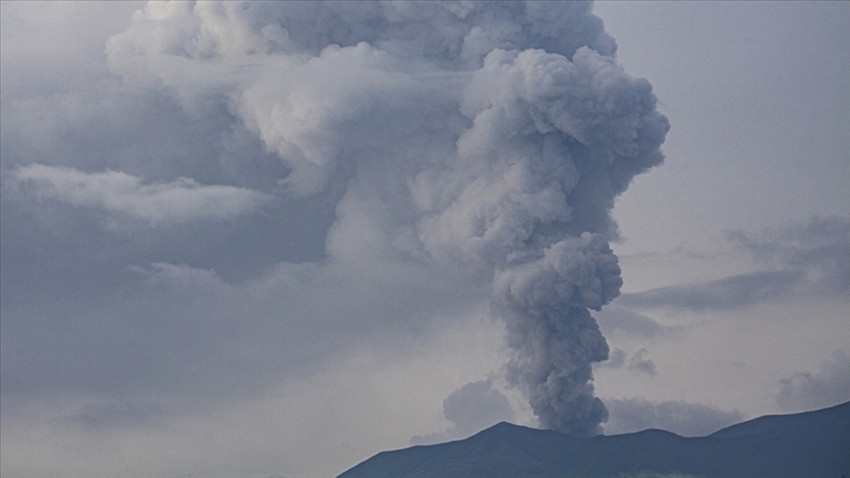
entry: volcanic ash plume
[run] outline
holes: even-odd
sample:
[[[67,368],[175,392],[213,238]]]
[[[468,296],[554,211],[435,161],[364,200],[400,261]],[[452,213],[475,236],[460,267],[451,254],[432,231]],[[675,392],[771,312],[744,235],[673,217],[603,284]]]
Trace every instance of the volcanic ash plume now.
[[[472,120],[472,127],[458,139],[458,166],[442,179],[467,178],[441,211],[423,220],[420,228],[426,248],[438,257],[445,255],[471,261],[493,269],[493,303],[507,321],[509,344],[514,351],[507,378],[524,390],[542,426],[575,435],[595,434],[607,415],[604,405],[593,395],[591,363],[606,360],[609,349],[588,309],[597,310],[616,296],[621,285],[620,270],[606,239],[617,233],[609,214],[614,198],[624,190],[634,175],[662,161],[658,149],[668,129],[667,120],[655,111],[655,100],[647,81],[630,79],[611,59],[583,46],[570,59],[534,49],[521,52],[493,51],[485,59],[483,68],[474,74],[464,99],[463,110]]]
[[[526,394],[542,426],[577,435],[595,434],[607,413],[593,393],[591,363],[607,359],[608,347],[590,313],[616,297],[621,283],[619,266],[607,243],[617,235],[610,213],[615,198],[625,190],[633,177],[663,161],[659,150],[668,129],[667,120],[655,110],[655,97],[647,80],[630,78],[614,60],[615,44],[587,3],[528,2],[334,2],[152,3],[135,15],[130,29],[111,40],[107,50],[112,70],[126,79],[173,94],[196,115],[204,115],[203,104],[224,105],[236,125],[251,132],[279,157],[290,173],[279,180],[283,197],[309,197],[331,187],[346,191],[337,205],[337,221],[328,233],[327,254],[333,260],[408,260],[451,268],[457,265],[489,283],[494,312],[505,318],[512,355],[507,377]]]

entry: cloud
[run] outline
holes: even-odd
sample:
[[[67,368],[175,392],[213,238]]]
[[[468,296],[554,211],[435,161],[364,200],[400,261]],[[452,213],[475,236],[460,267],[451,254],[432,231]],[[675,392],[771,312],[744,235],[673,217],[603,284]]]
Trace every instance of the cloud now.
[[[81,83],[98,81],[106,69],[102,62],[105,38],[120,31],[133,11],[140,7],[140,1],[104,3],[100,8],[93,8],[80,15],[80,6],[63,4],[46,7],[42,1],[3,5],[2,60],[3,78],[2,91],[14,95],[40,95],[76,89]],[[74,35],[73,41],[68,41],[66,36],[71,31]]]
[[[615,348],[610,352],[607,360],[603,362],[596,364],[594,368],[620,368],[625,366],[627,356],[625,351],[619,348]]]
[[[410,443],[415,445],[430,444],[460,438],[464,438],[499,422],[513,420],[514,414],[506,397],[500,392],[493,388],[490,380],[471,382],[454,391],[443,400],[443,415],[453,424],[443,432],[411,437]]]
[[[98,208],[156,224],[178,223],[196,220],[223,220],[255,210],[267,200],[263,194],[231,186],[213,185],[201,185],[191,179],[181,178],[169,183],[145,184],[140,178],[118,171],[98,173],[86,173],[70,168],[34,164],[18,168],[14,173],[15,179],[20,183],[31,185],[39,196],[60,200],[74,205]]]
[[[356,5],[335,5],[331,2],[314,2],[281,8],[273,3],[184,5],[152,2],[137,12],[130,28],[110,41],[110,49],[128,56],[125,61],[140,61],[145,58],[169,55],[200,60],[215,58],[237,58],[252,54],[270,54],[281,55],[299,53],[317,57],[328,44],[348,48],[364,41],[408,61],[424,58],[444,68],[476,67],[485,55],[495,49],[538,48],[569,55],[581,46],[587,45],[605,55],[612,55],[616,47],[614,41],[604,30],[601,20],[592,14],[590,2],[578,2],[568,5],[551,5],[544,3],[505,2],[495,5],[452,3],[433,4],[362,2]]]
[[[150,2],[116,27],[98,29],[99,43],[86,35],[84,61],[69,53],[52,56],[37,70],[61,72],[72,63],[86,74],[41,80],[40,74],[22,73],[30,55],[4,56],[2,171],[3,324],[2,345],[3,403],[86,430],[109,430],[212,414],[326,370],[353,350],[375,349],[394,357],[418,353],[435,329],[489,303],[493,315],[507,319],[514,351],[511,379],[536,405],[545,425],[582,434],[593,433],[605,413],[591,386],[591,362],[604,360],[609,350],[588,309],[599,309],[619,293],[619,266],[607,242],[617,234],[609,212],[633,177],[663,162],[659,147],[669,127],[646,80],[629,76],[614,60],[615,44],[587,3],[369,2]],[[489,382],[475,382],[447,397],[443,408],[453,433],[466,433],[492,419],[509,417],[503,397]],[[75,22],[61,23],[39,43],[73,47]],[[33,79],[26,91],[8,87],[9,70],[19,84]],[[486,403],[487,417],[475,415],[473,403]]]
[[[850,356],[843,352],[837,350],[831,358],[823,362],[817,372],[798,372],[779,382],[779,390],[776,396],[776,401],[783,410],[796,412],[822,408],[850,400]]]
[[[200,109],[213,98],[225,97],[230,111],[241,118],[292,171],[283,179],[289,191],[299,194],[315,194],[337,175],[352,149],[374,145],[376,135],[385,145],[421,130],[434,135],[433,128],[414,120],[434,114],[450,119],[446,106],[456,110],[456,94],[463,91],[469,70],[479,67],[485,56],[495,49],[541,48],[570,57],[582,46],[589,46],[604,55],[612,54],[616,45],[604,31],[601,21],[590,13],[590,4],[581,2],[569,5],[502,2],[495,4],[426,3],[422,4],[359,2],[356,6],[331,2],[287,5],[286,9],[272,3],[204,3],[196,5],[160,4],[152,2],[136,13],[128,30],[110,38],[106,48],[110,69],[127,81],[166,89],[191,110]],[[412,116],[398,109],[418,108],[418,115]],[[368,115],[370,122],[356,121]],[[452,101],[444,104],[446,94]]]
[[[80,427],[89,432],[94,432],[103,430],[126,429],[137,429],[141,427],[160,426],[168,416],[167,412],[161,408],[148,403],[134,404],[130,401],[126,402],[117,402],[89,403],[82,405],[79,409],[67,414],[58,416],[54,419],[60,424],[75,427]]]
[[[607,399],[606,404],[610,411],[609,419],[605,426],[605,433],[609,435],[614,434],[629,433],[651,428],[657,428],[662,429],[685,436],[704,436],[724,427],[740,421],[743,417],[739,412],[719,410],[707,405],[691,403],[683,401],[672,401],[654,402],[638,398],[628,399]]]
[[[576,434],[593,434],[605,409],[592,393],[590,363],[606,358],[607,346],[587,308],[598,309],[615,297],[620,284],[617,262],[606,242],[617,234],[610,214],[615,198],[625,190],[633,177],[663,162],[660,148],[670,124],[658,111],[649,81],[628,76],[612,57],[616,47],[586,3],[423,3],[419,4],[359,3],[357,7],[333,2],[288,5],[262,4],[150,4],[136,14],[130,27],[107,42],[110,69],[127,82],[164,90],[195,116],[210,103],[222,105],[281,159],[288,172],[277,181],[289,197],[307,197],[340,185],[345,191],[336,206],[336,222],[327,233],[326,250],[332,260],[361,262],[376,259],[434,261],[445,267],[466,267],[477,280],[492,280],[494,311],[508,319],[514,356],[510,379],[527,393],[543,425]]]
[[[197,410],[246,397],[293,378],[316,372],[353,347],[395,343],[399,354],[413,341],[420,340],[437,317],[462,317],[472,297],[483,298],[482,292],[459,284],[456,279],[428,268],[410,265],[344,264],[323,267],[312,264],[284,264],[260,278],[234,284],[225,282],[213,271],[177,264],[158,263],[130,268],[116,279],[136,286],[92,304],[63,303],[61,315],[48,308],[24,321],[28,309],[5,309],[2,360],[4,396],[28,398],[47,393],[104,394],[116,401],[136,400],[183,413],[189,404]]]
[[[630,358],[624,350],[615,347],[609,355],[609,358],[605,361],[595,365],[594,370],[598,368],[608,368],[613,369],[624,368],[646,374],[653,378],[657,373],[657,368],[654,361],[648,357],[649,353],[648,349],[642,348],[633,353]]]
[[[827,217],[814,216],[804,222],[792,222],[779,229],[752,233],[736,230],[727,233],[729,241],[746,252],[769,269],[732,276],[709,282],[670,286],[637,293],[624,294],[618,298],[618,304],[624,307],[645,308],[667,308],[700,312],[731,310],[802,296],[819,297],[850,294],[850,220],[833,216]]]
[[[748,273],[709,282],[671,286],[638,293],[623,294],[618,300],[619,304],[625,307],[646,308],[668,308],[689,310],[700,312],[715,310],[732,310],[776,299],[785,296],[803,283],[804,274],[797,270],[785,270]]]
[[[596,314],[596,318],[599,323],[601,329],[606,336],[614,336],[621,335],[646,339],[662,337],[667,333],[669,328],[662,325],[653,319],[645,315],[639,313],[627,308],[617,306],[618,303],[624,300],[630,294],[623,294],[616,299],[612,305],[605,308]]]
[[[651,359],[646,356],[650,353],[647,349],[639,349],[632,357],[627,367],[632,370],[636,370],[647,374],[651,376],[655,376],[657,372],[655,363]]]
[[[762,270],[726,277],[713,281],[678,285],[621,295],[617,300],[617,305],[625,308],[646,309],[664,308],[702,312],[737,310],[746,307],[803,297],[814,298],[846,296],[850,291],[850,219],[833,216],[826,217],[814,216],[803,222],[791,222],[780,228],[751,233],[740,230],[728,231],[727,236],[730,243],[756,260]]]
[[[781,269],[800,270],[806,271],[812,284],[826,293],[836,292],[845,294],[850,292],[850,219],[833,216],[826,217],[814,216],[803,222],[791,222],[776,230],[769,230],[754,234],[749,234],[740,230],[729,231],[728,236],[731,241],[748,251],[757,259],[768,265]]]

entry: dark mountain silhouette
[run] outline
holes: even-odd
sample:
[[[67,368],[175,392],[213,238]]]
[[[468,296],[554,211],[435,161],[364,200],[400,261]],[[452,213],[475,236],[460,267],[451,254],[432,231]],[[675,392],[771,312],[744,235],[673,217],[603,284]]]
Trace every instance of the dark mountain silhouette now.
[[[713,478],[805,478],[835,478],[850,477],[850,401],[830,408],[797,414],[765,416],[725,428],[705,437],[686,438],[666,431],[652,429],[635,433],[587,438],[571,437],[554,431],[533,429],[503,422],[463,440],[380,453],[341,474],[338,478],[440,478],[605,477],[652,477],[663,476]]]

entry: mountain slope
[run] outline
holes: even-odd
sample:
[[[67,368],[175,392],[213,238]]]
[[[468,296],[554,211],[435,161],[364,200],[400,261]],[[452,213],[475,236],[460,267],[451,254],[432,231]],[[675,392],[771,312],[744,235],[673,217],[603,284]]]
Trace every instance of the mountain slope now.
[[[503,422],[464,440],[380,453],[343,473],[339,478],[384,477],[412,478],[543,477],[624,477],[643,472],[653,472],[650,476],[678,474],[703,478],[762,477],[768,478],[835,477],[850,476],[850,402],[830,408],[791,415],[765,416],[726,428],[705,437],[687,438],[661,430],[648,430],[630,434],[584,438],[570,437],[553,431],[532,429]]]

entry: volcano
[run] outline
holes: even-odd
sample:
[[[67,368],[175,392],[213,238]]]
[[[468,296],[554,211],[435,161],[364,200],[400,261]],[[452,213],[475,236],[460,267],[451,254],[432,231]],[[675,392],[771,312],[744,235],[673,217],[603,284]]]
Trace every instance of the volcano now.
[[[540,430],[502,422],[463,440],[380,453],[341,474],[338,478],[394,477],[399,478],[471,478],[616,477],[783,478],[818,477],[822,478],[850,476],[850,401],[830,408],[795,414],[765,416],[727,427],[705,437],[683,437],[663,430],[651,429],[635,433],[584,438],[570,436],[550,430]]]

